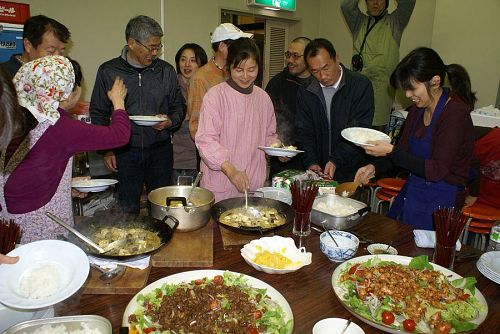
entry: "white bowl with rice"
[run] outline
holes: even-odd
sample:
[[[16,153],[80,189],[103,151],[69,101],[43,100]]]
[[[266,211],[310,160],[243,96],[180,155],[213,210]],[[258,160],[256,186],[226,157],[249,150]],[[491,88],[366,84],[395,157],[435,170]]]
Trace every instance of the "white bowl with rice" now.
[[[78,247],[68,242],[56,240],[42,240],[20,246],[9,253],[8,256],[19,256],[19,261],[13,265],[6,264],[0,265],[0,275],[6,283],[0,284],[0,302],[6,306],[23,310],[38,309],[50,306],[64,300],[74,294],[84,283],[88,276],[90,265],[86,254]]]

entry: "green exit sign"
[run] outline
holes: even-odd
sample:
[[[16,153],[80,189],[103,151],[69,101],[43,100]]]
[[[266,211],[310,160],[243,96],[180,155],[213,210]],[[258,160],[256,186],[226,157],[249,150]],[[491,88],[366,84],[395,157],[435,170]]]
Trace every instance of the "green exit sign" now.
[[[295,11],[296,9],[296,0],[248,0],[248,5],[253,5],[265,7],[269,7],[271,9],[278,9],[290,11]]]

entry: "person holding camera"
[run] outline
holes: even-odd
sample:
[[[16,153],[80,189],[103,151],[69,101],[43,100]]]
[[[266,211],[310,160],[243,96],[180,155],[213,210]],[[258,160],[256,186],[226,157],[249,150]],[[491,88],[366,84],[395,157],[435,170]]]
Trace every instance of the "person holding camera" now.
[[[353,45],[352,70],[360,72],[371,80],[375,96],[375,112],[372,125],[376,129],[384,132],[389,120],[395,92],[389,85],[389,77],[399,61],[399,47],[403,31],[408,23],[413,11],[416,0],[398,0],[396,9],[389,14],[387,10],[390,0],[365,0],[367,8],[367,15],[363,14],[358,6],[359,0],[343,0],[341,7],[342,13],[353,36]]]

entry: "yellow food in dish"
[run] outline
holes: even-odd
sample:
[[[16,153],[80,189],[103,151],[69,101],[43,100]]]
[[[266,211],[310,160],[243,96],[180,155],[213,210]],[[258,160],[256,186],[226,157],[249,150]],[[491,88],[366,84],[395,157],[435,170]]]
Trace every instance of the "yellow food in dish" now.
[[[300,265],[302,263],[299,261],[293,261],[284,255],[278,252],[272,252],[265,250],[256,254],[255,258],[252,261],[257,264],[268,267],[278,269],[283,269]]]

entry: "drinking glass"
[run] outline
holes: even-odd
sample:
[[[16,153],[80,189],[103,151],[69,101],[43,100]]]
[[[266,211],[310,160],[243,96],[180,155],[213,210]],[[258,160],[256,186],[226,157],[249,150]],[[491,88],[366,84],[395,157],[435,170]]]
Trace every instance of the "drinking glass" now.
[[[294,212],[293,231],[292,231],[294,235],[301,236],[307,236],[310,234],[311,226],[311,222],[310,218],[311,214],[311,211],[306,212],[302,212],[295,210]]]
[[[446,268],[450,270],[453,270],[455,255],[455,251],[456,245],[450,246],[445,245],[441,243],[436,242],[436,243],[433,256],[433,261],[434,263]]]

